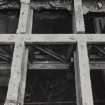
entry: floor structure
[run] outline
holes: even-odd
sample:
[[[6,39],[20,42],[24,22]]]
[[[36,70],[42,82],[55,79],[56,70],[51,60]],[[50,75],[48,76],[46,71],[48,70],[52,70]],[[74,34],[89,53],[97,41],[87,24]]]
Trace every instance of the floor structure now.
[[[105,34],[105,1],[103,0],[55,0],[19,0],[1,0],[0,3],[0,105],[20,105],[18,104],[25,105],[105,105],[105,91],[104,93],[105,85]]]

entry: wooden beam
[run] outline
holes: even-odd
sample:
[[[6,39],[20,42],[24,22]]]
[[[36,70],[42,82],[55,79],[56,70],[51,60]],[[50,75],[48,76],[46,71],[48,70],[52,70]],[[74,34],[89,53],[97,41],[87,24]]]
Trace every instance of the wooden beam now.
[[[0,34],[0,44],[14,44],[15,42],[15,38],[16,38],[14,34]]]
[[[51,70],[63,70],[67,69],[72,65],[62,63],[58,63],[54,62],[56,63],[31,63],[33,64],[29,63],[28,64],[28,70],[44,70],[42,69]],[[7,64],[0,64],[0,71],[4,72],[4,71],[8,70],[6,71],[10,70],[11,66]]]
[[[82,105],[82,97],[79,96],[81,96],[81,92],[80,79],[78,68],[78,64],[77,66],[78,62],[77,59],[76,55],[77,57],[76,52],[74,52],[74,61],[75,75],[75,81],[76,95],[76,99],[77,105]]]
[[[6,99],[5,104],[6,105],[13,104],[14,105],[18,105],[19,103],[18,104],[19,89],[21,79],[22,73],[21,75],[22,69],[22,62],[24,53],[25,45],[23,40],[21,39],[17,39],[17,43],[16,41],[14,51],[12,65],[11,70],[11,74],[9,82],[8,90]]]
[[[27,33],[28,29],[27,31],[28,27],[27,29],[28,25],[28,23],[27,25],[30,15],[30,4],[29,6],[30,0],[21,0],[21,9],[20,14],[19,23],[17,31],[17,33],[23,33],[23,34]]]
[[[105,35],[103,34],[27,34],[23,35],[25,34],[19,34],[19,32],[17,36],[17,34],[0,34],[0,44],[14,44],[18,37],[19,38],[23,38],[24,41],[28,44],[36,42],[37,43],[75,43],[79,40],[83,39],[88,42],[90,43],[94,43],[105,42]]]
[[[20,86],[19,89],[20,87],[19,96],[19,103],[22,105],[24,105],[24,103],[25,92],[26,84],[27,72],[27,68],[28,64],[27,66],[28,62],[28,49],[26,47],[23,59],[23,64],[22,62],[23,66],[22,64],[22,70],[21,74],[22,76],[21,77]]]
[[[20,22],[18,26],[18,31],[17,32],[18,34],[22,33],[26,35],[23,36],[27,37],[25,36],[31,36],[32,27],[33,19],[33,10],[30,9],[30,0],[21,0],[21,11],[19,21],[20,19],[19,23]],[[24,104],[24,100],[25,90],[26,85],[27,71],[28,58],[29,52],[28,48],[25,49],[25,54],[23,58],[22,74],[21,79],[20,86],[19,99],[19,103],[22,105]],[[23,14],[24,12],[24,16]]]
[[[76,82],[77,80],[76,84],[76,88],[77,92],[76,90],[77,96],[77,105],[93,105],[93,101],[92,90],[91,86],[90,73],[89,63],[87,51],[87,45],[85,41],[82,40],[78,42],[77,45],[77,49],[76,53],[75,57],[76,55],[75,68],[76,66],[75,70]]]
[[[28,21],[27,25],[28,23],[27,28],[27,30],[26,31],[29,36],[33,35],[31,34],[32,32],[33,18],[33,10],[31,8],[29,12],[29,17]]]
[[[31,63],[33,64],[29,63],[28,64],[28,70],[40,70],[38,69],[42,70],[44,69],[51,70],[55,69],[58,70],[63,70],[68,69],[71,65],[70,64],[58,63],[54,62],[56,63],[43,63],[37,62],[39,63]],[[104,70],[105,68],[105,62],[97,61],[92,62],[94,61],[90,62],[90,69],[93,70]],[[0,64],[0,71],[4,72],[6,70],[10,70],[11,69],[11,65],[9,64]]]
[[[44,70],[42,69],[51,70],[62,70],[69,69],[70,65],[69,64],[59,63],[37,63],[33,64],[30,64],[29,66],[29,70],[42,70],[40,69]]]
[[[60,1],[58,2],[57,0],[55,1],[51,0],[53,1],[46,1],[48,2],[44,1],[32,1],[30,7],[31,5],[31,8],[37,11],[38,9],[38,11],[43,9],[48,10],[54,9],[57,10],[61,10],[59,9],[64,10],[72,11],[72,2],[71,1],[67,1],[63,2],[65,1]]]
[[[37,42],[42,43],[54,43],[52,44],[56,43],[54,44],[62,42],[67,43],[65,42],[70,43],[77,43],[75,42],[81,38],[77,35],[75,35],[71,34],[73,35],[67,34],[32,34],[32,36],[28,36],[25,38],[25,42],[28,43],[33,43],[34,42],[39,43]]]
[[[96,62],[94,61],[95,62],[91,61],[90,64],[90,69],[93,70],[104,70],[105,68],[105,62],[97,61]]]
[[[89,43],[105,43],[105,34],[19,34],[19,32],[17,36],[17,34],[0,34],[0,44],[14,44],[18,38],[24,38],[22,39],[26,42],[25,43],[29,44],[36,43],[43,43],[47,44],[45,43],[49,44],[51,43],[53,44],[57,44],[66,43],[70,44],[73,43],[71,44],[75,43],[80,40],[83,39]]]
[[[55,44],[53,43],[57,44],[60,43],[58,44],[63,43],[70,43],[68,44],[72,43],[72,44],[77,42],[78,41],[83,39],[89,43],[98,43],[96,44],[101,43],[105,43],[105,34],[32,34],[32,36],[28,36],[24,38],[24,39],[27,44],[30,43],[36,42],[37,43],[51,43]]]
[[[59,63],[55,63],[57,62],[53,63],[31,63],[33,64],[29,63],[28,64],[28,70],[40,70],[38,69],[43,70],[44,69],[51,70],[55,69],[56,70],[63,70],[68,69],[70,65],[69,64]],[[0,71],[2,71],[3,72],[7,70],[7,71],[11,69],[11,66],[8,64],[0,64]],[[103,66],[105,64],[104,62]],[[95,67],[94,66],[94,68],[95,68]]]
[[[24,36],[26,37],[26,33],[28,37],[28,35],[31,36],[32,27],[33,15],[33,10],[30,9],[30,0],[22,0],[21,4],[22,6],[21,7],[20,20],[19,18],[20,22],[18,26],[18,30],[17,33],[20,34],[21,33],[25,34]],[[21,79],[20,86],[19,91],[20,89],[19,94],[19,103],[22,105],[24,104],[24,100],[25,90],[26,85],[27,71],[28,57],[29,51],[27,47],[25,50],[25,56],[24,54],[23,59],[22,72],[21,76],[22,74]],[[24,14],[24,15],[21,14],[25,13]]]
[[[74,4],[73,13],[73,22],[74,28],[73,26],[74,30],[73,28],[74,32],[75,33],[85,33],[85,28],[84,24],[83,11],[82,4],[82,0],[74,0]]]

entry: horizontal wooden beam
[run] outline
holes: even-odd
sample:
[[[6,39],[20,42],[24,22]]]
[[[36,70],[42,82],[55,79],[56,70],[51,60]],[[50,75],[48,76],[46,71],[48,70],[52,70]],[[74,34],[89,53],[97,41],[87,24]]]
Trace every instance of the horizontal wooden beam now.
[[[37,10],[45,9],[46,10],[52,10],[50,9],[61,10],[59,9],[63,10],[61,9],[65,10],[72,11],[72,2],[70,1],[65,2],[59,1],[61,2],[55,1],[49,1],[45,2],[47,1],[39,2],[41,1],[37,2],[35,2],[35,1],[30,4],[30,5],[32,9]]]
[[[104,70],[105,68],[105,62],[98,61],[94,62],[96,61],[92,62],[94,61],[90,62],[90,69],[93,70]]]
[[[13,44],[14,43],[16,38],[16,34],[0,34],[0,44]]]
[[[28,64],[28,69],[31,70],[45,69],[48,69],[46,70],[51,69],[58,69],[59,70],[68,69],[70,65],[69,64],[57,63],[35,63],[31,64]],[[11,66],[7,64],[0,64],[0,70],[10,70]]]
[[[50,70],[50,69],[54,70],[52,69],[60,70],[64,70],[69,68],[70,66],[71,68],[71,64],[57,63],[31,63],[33,64],[29,63],[28,66],[28,70],[37,70],[41,69],[39,70],[44,69]],[[101,70],[105,69],[105,62],[97,61],[92,62],[94,61],[90,62],[90,69],[93,70]],[[10,70],[11,69],[11,65],[9,64],[0,64],[0,72],[2,70],[4,73],[4,70]]]
[[[33,70],[37,69],[35,70],[43,69],[47,69],[48,70],[52,69],[53,71],[53,69],[62,70],[68,69],[70,65],[69,64],[57,63],[53,64],[55,63],[50,64],[52,63],[41,63],[43,64],[39,63],[35,63],[37,64],[30,64],[29,66],[29,70]]]
[[[37,43],[49,43],[47,44],[52,43],[53,45],[53,43],[57,44],[58,43],[75,43],[80,40],[83,39],[89,43],[101,43],[99,42],[105,43],[105,34],[0,34],[0,44],[11,44],[15,43],[17,39],[24,39],[22,40],[28,44],[36,42]]]
[[[41,43],[61,43],[59,42],[64,43],[74,43],[78,41],[83,39],[85,41],[89,43],[96,43],[103,42],[104,44],[105,40],[105,34],[32,34],[32,36],[26,37],[24,38],[26,39],[24,39],[26,43],[30,43],[34,42]]]

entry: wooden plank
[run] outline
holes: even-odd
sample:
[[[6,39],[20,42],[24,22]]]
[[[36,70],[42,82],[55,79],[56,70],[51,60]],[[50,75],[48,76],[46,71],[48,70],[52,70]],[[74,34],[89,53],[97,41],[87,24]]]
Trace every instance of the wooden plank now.
[[[17,39],[19,38],[23,38],[24,41],[28,44],[36,42],[37,43],[45,43],[49,44],[51,43],[55,44],[53,43],[57,44],[60,43],[58,44],[63,43],[70,43],[68,44],[73,43],[75,43],[80,40],[83,39],[89,43],[105,43],[105,34],[19,34],[19,32],[17,36],[17,34],[0,34],[0,44],[14,44]]]
[[[21,39],[17,39],[17,43],[16,41],[14,51],[12,65],[11,70],[11,74],[9,82],[8,90],[6,99],[5,104],[6,105],[11,104],[16,105],[20,103],[18,103],[19,89],[20,84],[22,73],[21,75],[22,70],[21,72],[22,68],[22,62],[24,53],[25,45],[23,40]]]
[[[33,14],[33,10],[30,10],[30,9],[29,5],[24,4],[26,5],[24,5],[22,2],[22,7],[24,8],[21,8],[21,11],[27,14],[26,15],[26,16],[25,15],[21,17],[20,18],[20,22],[25,18],[25,20],[22,24],[23,24],[23,27],[21,27],[21,24],[22,23],[20,23],[18,29],[18,33],[17,31],[18,34],[23,33],[23,34],[28,33],[31,35],[32,26]],[[28,56],[29,52],[27,47],[25,50],[25,55],[23,61],[22,71],[22,75],[20,84],[20,88],[19,91],[20,89],[19,94],[19,103],[22,105],[24,104],[24,102],[25,88],[26,84],[27,70]],[[30,3],[30,2],[31,1],[27,2]],[[27,16],[27,19],[26,17]]]
[[[63,70],[68,69],[70,65],[69,64],[59,63],[36,63],[30,64],[29,62],[28,66],[28,70],[40,70],[38,69],[43,70],[44,69],[51,70],[55,69],[58,70]],[[11,66],[6,64],[0,64],[0,71],[4,71],[3,72],[7,70],[10,70]],[[105,63],[102,65],[103,66]],[[94,66],[94,68],[95,68],[95,67]]]
[[[23,60],[23,64],[22,68],[23,66],[22,70],[22,74],[20,86],[20,90],[19,99],[19,103],[22,105],[24,104],[24,99],[26,84],[27,73],[28,59],[29,51],[27,47],[25,50],[25,55]],[[30,16],[27,24],[26,25],[28,24],[27,29],[26,31],[28,32],[25,32],[30,34],[32,30],[32,26],[33,14],[33,10],[30,10]]]
[[[35,42],[39,43],[37,42],[44,43],[58,43],[62,42],[67,43],[65,42],[69,43],[71,42],[72,43],[77,43],[75,42],[81,38],[77,35],[75,35],[71,34],[73,35],[67,34],[32,34],[32,36],[29,36],[25,37],[25,42],[27,43],[31,43]]]
[[[58,44],[63,43],[70,43],[68,44],[72,43],[76,43],[78,41],[83,39],[89,43],[102,43],[100,42],[105,43],[105,34],[32,34],[32,36],[28,36],[24,38],[26,39],[24,39],[26,43],[35,43],[33,42],[40,43],[56,43],[54,44],[60,43]]]
[[[62,43],[76,43],[78,41],[83,39],[89,43],[100,43],[100,42],[104,43],[105,41],[105,35],[103,34],[33,34],[29,35],[29,34],[25,36],[21,36],[24,37],[25,42],[28,43],[34,43],[32,42],[41,43],[56,43],[56,44],[61,42]]]
[[[54,63],[56,64],[52,63],[36,63],[34,64],[30,64],[29,66],[29,70],[44,70],[42,69],[51,70],[63,70],[68,69],[70,65],[69,64],[59,63]]]
[[[84,24],[83,11],[82,4],[82,0],[74,0],[74,4],[73,13],[73,18],[74,22],[73,20],[74,28],[73,26],[74,30],[73,28],[74,32],[75,33],[85,33],[85,28]]]
[[[22,41],[17,43],[16,41],[15,47],[13,59],[13,62],[11,71],[12,71],[11,74],[11,76],[8,89],[7,96],[5,104],[12,104],[16,105],[19,104],[23,105],[24,101],[25,85],[26,81],[27,67],[28,54],[26,48],[25,50],[24,39],[24,37],[21,37],[21,34],[20,36],[19,34],[18,38],[20,37],[20,39],[23,39],[23,40],[20,40]],[[29,6],[30,0],[21,0],[21,9],[19,21],[17,33],[20,34],[21,33],[25,34],[23,33],[27,33],[28,23],[30,15],[29,12],[30,14],[30,8]],[[21,44],[21,48],[19,49],[20,46],[18,44]],[[16,57],[20,57],[18,58],[16,60]],[[24,54],[24,50],[25,52],[25,57]],[[13,71],[13,70],[12,69],[13,69],[17,69]],[[17,64],[16,66],[16,62],[17,60]],[[24,60],[23,58],[24,56]],[[14,88],[13,86],[14,84]],[[16,39],[17,41],[17,38]],[[17,82],[14,82],[15,81]]]
[[[72,2],[70,1],[64,1],[66,2],[62,1],[59,1],[59,2],[56,0],[55,1],[53,0],[51,1],[32,1],[30,7],[31,5],[31,8],[37,11],[38,10],[45,9],[46,10],[50,10],[55,8],[56,11],[56,9],[59,10],[63,10],[61,9],[65,10],[72,11]]]
[[[98,61],[100,62],[96,61],[97,62],[93,61],[95,62],[90,62],[90,69],[93,70],[104,70],[105,68],[105,62],[102,62]]]
[[[15,38],[16,38],[14,34],[0,34],[0,44],[14,44],[15,40]]]
[[[33,10],[30,9],[30,0],[21,0],[21,6],[22,4],[21,9],[21,11],[19,21],[20,23],[18,25],[18,29],[17,33],[20,34],[21,33],[25,34],[24,37],[29,36],[31,36],[32,27],[33,15]],[[22,74],[20,85],[20,88],[19,91],[20,89],[19,94],[19,103],[22,105],[24,104],[24,102],[25,88],[26,84],[27,70],[28,56],[29,52],[27,47],[25,50],[25,55],[23,59]],[[21,14],[25,13],[24,14],[24,15]]]
[[[26,35],[22,34],[17,34],[19,35],[13,34],[0,34],[0,44],[11,44],[16,43],[14,42],[18,39],[16,38],[23,38],[23,40],[27,43],[34,43],[32,42],[40,43],[38,42],[43,43],[61,43],[59,42],[64,43],[75,43],[79,40],[83,39],[88,42],[90,43],[94,43],[105,42],[105,35],[103,34],[24,34]]]
[[[30,33],[32,33],[32,29],[33,21],[33,10],[31,9],[30,9],[29,13],[30,11],[29,16],[27,29],[27,33],[29,34],[29,36],[33,35]]]
[[[75,75],[75,80],[76,94],[76,99],[77,105],[82,105],[82,101],[81,92],[80,79],[78,68],[78,63],[76,55],[76,52],[74,52],[74,61]]]
[[[59,63],[55,63],[57,62],[53,63],[31,63],[33,64],[29,63],[28,64],[28,70],[40,70],[38,69],[42,70],[44,69],[51,70],[55,69],[58,70],[63,70],[68,69],[70,65],[69,64]],[[2,71],[3,72],[7,70],[8,72],[10,70],[11,66],[7,64],[0,64],[0,71]],[[102,65],[103,66],[105,63]],[[105,67],[105,66],[104,65],[104,67]],[[94,66],[94,68],[95,68],[95,67]]]
[[[33,64],[29,63],[28,64],[28,70],[37,70],[35,69],[40,70],[38,69],[42,70],[44,69],[51,70],[55,69],[58,70],[64,70],[69,68],[70,64],[58,63],[54,62],[56,63],[43,63],[37,62],[39,63],[31,63]],[[90,62],[90,69],[93,70],[104,70],[105,68],[105,62],[97,61],[93,61],[95,62]],[[11,66],[12,65],[4,64],[0,64],[0,71],[5,72],[3,71],[10,70]]]
[[[105,43],[105,40],[103,39],[105,35],[105,34],[86,34],[86,36],[85,40],[90,43]]]
[[[21,78],[20,87],[19,91],[20,89],[19,94],[19,103],[22,105],[24,105],[24,100],[25,92],[26,84],[27,72],[27,68],[28,64],[27,66],[28,62],[28,49],[26,47],[25,51],[22,65],[22,69],[21,76],[22,74]]]
[[[23,33],[24,34],[27,33],[27,27],[28,27],[28,24],[27,23],[28,23],[28,20],[30,15],[29,13],[30,13],[30,6],[29,3],[23,3],[23,2],[21,3],[21,11],[20,11],[19,25],[18,25],[18,30],[17,30],[17,33]],[[23,0],[25,2],[25,0]],[[27,0],[26,0],[27,1]]]
[[[80,82],[76,84],[78,88],[77,89],[77,96],[78,94],[77,99],[77,105],[93,105],[93,101],[92,90],[91,86],[90,73],[89,63],[87,51],[87,45],[85,41],[82,40],[78,42],[77,45],[76,57],[77,61],[76,59],[76,64],[75,64],[77,68],[75,70],[77,78],[78,76],[77,80],[78,79],[77,81]]]

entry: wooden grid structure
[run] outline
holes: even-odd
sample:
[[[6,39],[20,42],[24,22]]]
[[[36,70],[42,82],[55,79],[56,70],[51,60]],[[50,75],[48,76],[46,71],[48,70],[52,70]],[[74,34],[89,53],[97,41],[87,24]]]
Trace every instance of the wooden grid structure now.
[[[7,96],[4,104],[7,105],[23,105],[24,103],[24,98],[26,82],[27,67],[28,57],[28,48],[26,47],[27,43],[29,45],[37,43],[45,43],[49,44],[50,43],[59,44],[63,43],[76,44],[76,50],[74,54],[75,61],[75,73],[76,89],[77,105],[94,105],[93,102],[93,98],[91,84],[90,75],[90,71],[88,55],[87,46],[88,43],[100,43],[100,42],[104,43],[105,41],[105,35],[103,34],[83,34],[85,33],[85,29],[84,22],[82,4],[82,0],[74,0],[73,17],[74,20],[73,25],[74,33],[76,34],[44,34],[46,35],[38,34],[31,34],[32,26],[33,14],[33,10],[30,9],[30,0],[21,0],[21,6],[19,22],[18,27],[17,34],[1,34],[0,41],[1,44],[15,44],[11,69],[11,74],[8,87]]]

